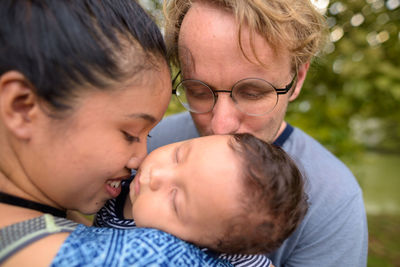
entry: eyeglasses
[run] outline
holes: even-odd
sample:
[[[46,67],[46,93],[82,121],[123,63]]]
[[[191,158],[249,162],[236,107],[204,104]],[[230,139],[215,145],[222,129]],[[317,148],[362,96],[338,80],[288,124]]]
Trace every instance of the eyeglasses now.
[[[229,93],[237,108],[244,113],[251,116],[260,116],[265,115],[272,111],[276,106],[280,95],[286,94],[293,86],[296,82],[297,76],[297,71],[291,82],[283,88],[280,89],[275,87],[270,83],[260,78],[247,78],[240,80],[234,84],[230,90],[212,90],[210,86],[201,81],[193,79],[185,79],[178,83],[173,92],[184,107],[191,112],[200,114],[207,113],[213,110],[218,98],[218,93]],[[181,73],[180,71],[173,80],[173,85]]]

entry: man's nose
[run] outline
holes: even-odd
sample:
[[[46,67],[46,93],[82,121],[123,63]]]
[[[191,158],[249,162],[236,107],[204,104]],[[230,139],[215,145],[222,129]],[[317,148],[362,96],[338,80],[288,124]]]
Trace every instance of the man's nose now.
[[[234,133],[238,131],[240,126],[240,119],[241,113],[237,108],[232,98],[226,93],[219,93],[216,103],[212,111],[211,127],[213,134],[229,134]]]

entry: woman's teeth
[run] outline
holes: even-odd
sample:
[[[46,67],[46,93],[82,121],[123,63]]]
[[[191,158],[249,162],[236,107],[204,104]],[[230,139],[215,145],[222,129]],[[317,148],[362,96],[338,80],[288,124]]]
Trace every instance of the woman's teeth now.
[[[118,188],[120,185],[121,181],[110,181],[106,183],[108,184],[112,187],[114,188]]]

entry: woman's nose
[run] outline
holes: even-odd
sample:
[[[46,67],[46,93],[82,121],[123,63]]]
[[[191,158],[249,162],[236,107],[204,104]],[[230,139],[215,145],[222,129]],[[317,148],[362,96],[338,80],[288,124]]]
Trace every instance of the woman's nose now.
[[[127,168],[137,170],[145,157],[147,156],[147,142],[142,142],[137,145],[139,146],[135,146],[133,153],[129,159],[126,165]]]

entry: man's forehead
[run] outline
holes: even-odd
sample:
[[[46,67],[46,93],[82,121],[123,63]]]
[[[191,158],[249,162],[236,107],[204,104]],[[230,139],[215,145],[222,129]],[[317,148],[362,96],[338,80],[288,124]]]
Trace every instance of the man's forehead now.
[[[233,38],[228,39],[223,36],[214,36],[216,37],[207,41],[197,39],[195,35],[190,38],[181,40],[178,44],[178,57],[182,71],[185,73],[192,72],[197,72],[198,68],[203,67],[203,63],[209,61],[211,62],[210,66],[216,67],[215,63],[220,64],[224,63],[215,59],[225,59],[232,60],[236,58],[238,61],[250,63],[255,68],[260,67],[265,70],[270,70],[276,68],[273,63],[290,63],[290,52],[283,48],[277,50],[273,49],[270,45],[259,36],[255,38],[247,33],[243,33],[239,44],[239,38],[231,39]],[[231,43],[229,44],[223,45],[224,40]],[[232,44],[236,46],[232,49]]]
[[[196,54],[196,48],[192,49],[187,46],[189,45],[180,45],[178,48],[178,55],[180,67],[183,75],[186,77],[196,78],[201,73],[208,72],[215,73],[215,71],[220,70],[217,65],[213,64],[215,58],[206,53]],[[266,72],[271,72],[273,73],[277,71],[276,64],[281,64],[289,59],[285,57],[286,53],[278,53],[274,51],[271,51],[271,56],[267,56],[268,60],[264,60],[266,56],[259,57],[260,61],[256,60],[254,52],[258,54],[258,51],[246,51],[250,53],[250,55],[244,51],[238,49],[231,57],[240,57],[248,63],[232,66],[228,65],[224,66],[226,76],[231,68],[246,70],[254,76]]]

